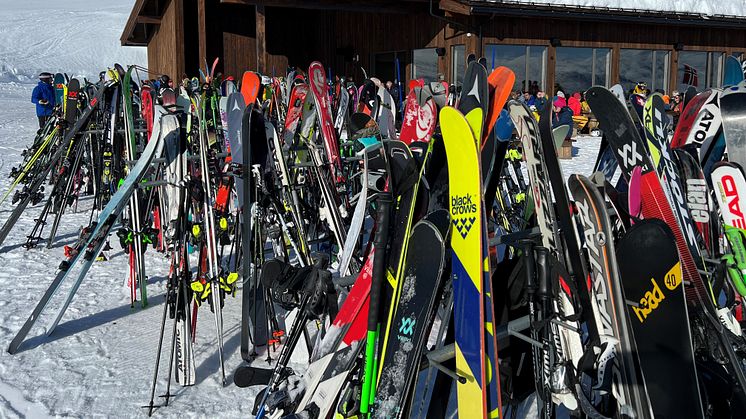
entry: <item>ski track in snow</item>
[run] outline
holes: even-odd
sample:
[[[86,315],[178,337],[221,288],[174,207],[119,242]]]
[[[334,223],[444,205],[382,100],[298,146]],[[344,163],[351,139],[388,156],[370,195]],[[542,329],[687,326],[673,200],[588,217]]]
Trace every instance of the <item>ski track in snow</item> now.
[[[146,50],[141,47],[121,47],[119,39],[134,2],[133,0],[103,0],[94,2],[82,0],[68,0],[64,2],[53,2],[46,0],[24,0],[7,7],[0,8],[0,60],[0,82],[18,81],[23,82],[34,82],[41,71],[64,72],[71,76],[84,76],[90,79],[97,79],[98,72],[119,62],[123,65],[134,64],[147,65]],[[1,0],[0,4],[10,1]]]

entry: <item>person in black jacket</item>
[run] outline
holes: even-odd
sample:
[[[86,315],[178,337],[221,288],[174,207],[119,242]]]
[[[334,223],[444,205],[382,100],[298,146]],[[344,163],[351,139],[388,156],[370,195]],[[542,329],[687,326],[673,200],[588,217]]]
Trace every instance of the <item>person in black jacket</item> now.
[[[541,113],[544,108],[544,106],[546,106],[548,101],[544,91],[538,91],[535,97],[535,100],[534,105],[535,105],[538,112]]]

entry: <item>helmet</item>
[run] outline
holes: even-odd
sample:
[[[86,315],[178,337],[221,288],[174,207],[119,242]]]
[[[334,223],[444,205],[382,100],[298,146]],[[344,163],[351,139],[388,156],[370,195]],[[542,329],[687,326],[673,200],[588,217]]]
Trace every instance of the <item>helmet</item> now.
[[[53,74],[52,74],[48,72],[43,72],[38,75],[40,80],[50,80],[53,78]]]

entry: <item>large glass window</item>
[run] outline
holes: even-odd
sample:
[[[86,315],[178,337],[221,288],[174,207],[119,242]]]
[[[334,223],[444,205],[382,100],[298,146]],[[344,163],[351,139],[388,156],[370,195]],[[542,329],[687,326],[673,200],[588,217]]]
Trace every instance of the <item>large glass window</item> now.
[[[593,78],[593,85],[609,86],[611,55],[611,49],[602,49],[598,48],[594,50],[594,67],[592,68]]]
[[[465,45],[453,45],[451,48],[452,65],[451,72],[451,83],[458,87],[462,85],[466,62],[465,51]]]
[[[501,66],[509,67],[516,75],[515,89],[523,91],[528,90],[545,90],[546,47],[540,46],[510,45],[487,45],[485,50],[487,57],[491,57],[490,68]]]
[[[595,84],[608,85],[609,64],[611,52],[606,48],[592,48],[558,47],[556,50],[555,90],[551,93],[556,94],[556,90],[562,90],[567,95],[577,92],[583,92]]]
[[[677,86],[680,91],[684,91],[690,86],[696,87],[700,90],[710,87],[720,87],[722,83],[723,73],[723,63],[724,53],[720,52],[686,51],[680,51],[678,61],[678,77]]]
[[[412,74],[412,79],[417,79],[421,78],[425,80],[425,82],[432,82],[439,81],[438,76],[438,57],[435,48],[430,48],[426,49],[417,49],[413,51]]]
[[[632,91],[637,83],[642,82],[646,83],[651,92],[659,89],[665,91],[667,88],[669,59],[670,53],[664,50],[620,49],[620,82],[624,89],[628,94]]]
[[[527,77],[532,83],[534,91],[535,90],[537,85],[540,90],[546,90],[545,82],[547,53],[547,48],[540,46],[529,46],[527,49]]]
[[[670,62],[670,52],[663,50],[653,51],[653,91],[660,89],[667,91],[668,85]]]

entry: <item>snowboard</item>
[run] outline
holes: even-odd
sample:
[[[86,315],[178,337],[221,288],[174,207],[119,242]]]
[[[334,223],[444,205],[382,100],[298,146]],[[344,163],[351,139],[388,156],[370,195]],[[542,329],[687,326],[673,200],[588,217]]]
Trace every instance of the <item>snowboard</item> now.
[[[653,412],[656,417],[703,417],[703,409],[701,405],[697,372],[695,364],[686,303],[682,284],[684,279],[675,237],[667,224],[661,220],[650,218],[635,223],[618,243],[616,254],[624,295],[629,302],[625,306],[633,331],[637,352]],[[676,397],[671,396],[675,388]]]

